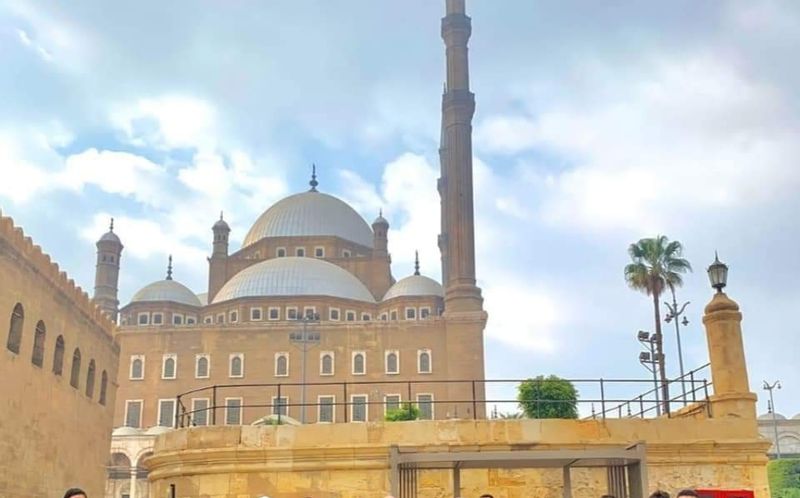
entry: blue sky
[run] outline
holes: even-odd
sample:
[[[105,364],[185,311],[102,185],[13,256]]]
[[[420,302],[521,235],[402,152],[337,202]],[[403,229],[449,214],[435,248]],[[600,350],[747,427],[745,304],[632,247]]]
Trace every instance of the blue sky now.
[[[716,249],[731,268],[729,294],[742,305],[751,384],[762,399],[761,380],[781,379],[785,388],[775,394],[779,412],[800,413],[799,330],[791,321],[800,305],[797,214],[800,210],[800,70],[794,62],[800,41],[800,5],[793,1],[639,2],[472,0],[468,4],[474,27],[471,49],[472,82],[478,100],[474,133],[478,272],[490,317],[486,340],[487,376],[508,378],[553,373],[569,377],[647,377],[637,360],[636,330],[653,328],[649,299],[626,288],[622,275],[628,243],[660,232],[683,242],[694,268],[678,298],[691,301],[683,339],[687,367],[708,361],[700,313],[712,294],[704,271]],[[411,273],[414,249],[420,250],[423,272],[438,277],[438,199],[435,187],[444,50],[438,31],[444,2],[428,0],[381,1],[367,0],[198,3],[181,1],[104,4],[89,1],[66,3],[0,1],[0,206],[87,289],[93,285],[94,243],[113,215],[125,246],[120,292],[123,303],[139,288],[164,276],[167,254],[175,255],[175,276],[199,293],[205,289],[212,223],[224,209],[236,248],[255,218],[281,196],[306,189],[311,162],[317,163],[322,189],[348,200],[370,222],[381,207],[391,224],[390,243],[396,278]],[[668,371],[677,373],[675,339],[667,327]]]

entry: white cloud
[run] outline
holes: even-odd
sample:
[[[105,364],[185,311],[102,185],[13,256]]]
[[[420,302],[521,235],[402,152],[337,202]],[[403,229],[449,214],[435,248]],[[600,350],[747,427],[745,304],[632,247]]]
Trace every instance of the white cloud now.
[[[117,106],[110,116],[113,125],[124,132],[128,139],[136,145],[163,148],[197,148],[212,149],[216,146],[215,127],[216,113],[214,107],[207,101],[196,97],[184,95],[165,95],[155,98],[144,98],[132,103]]]

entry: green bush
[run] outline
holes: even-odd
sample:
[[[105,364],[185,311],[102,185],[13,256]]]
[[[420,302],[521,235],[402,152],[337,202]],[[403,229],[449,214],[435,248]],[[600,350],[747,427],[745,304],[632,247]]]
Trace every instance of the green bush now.
[[[574,419],[578,418],[577,403],[578,395],[577,391],[571,382],[553,375],[547,377],[541,376],[523,381],[518,387],[518,395],[517,399],[526,417],[539,419],[554,418]]]
[[[401,407],[387,411],[385,418],[386,421],[405,421],[416,420],[419,418],[420,414],[419,408],[411,403],[404,403]]]
[[[768,473],[771,496],[774,498],[800,498],[800,459],[780,459],[770,461],[768,465]]]

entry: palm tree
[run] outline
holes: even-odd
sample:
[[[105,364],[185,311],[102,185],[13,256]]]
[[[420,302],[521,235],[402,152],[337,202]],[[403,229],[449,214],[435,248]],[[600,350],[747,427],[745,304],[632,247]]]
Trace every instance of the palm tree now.
[[[658,363],[664,412],[669,414],[669,394],[663,352],[663,341],[662,337],[659,298],[666,288],[673,289],[682,285],[683,281],[681,274],[691,271],[691,265],[686,259],[682,258],[683,246],[679,241],[671,241],[665,236],[659,235],[654,238],[644,238],[629,246],[628,252],[633,263],[626,265],[624,271],[626,282],[632,289],[640,291],[652,297],[653,302],[657,353],[660,359]]]

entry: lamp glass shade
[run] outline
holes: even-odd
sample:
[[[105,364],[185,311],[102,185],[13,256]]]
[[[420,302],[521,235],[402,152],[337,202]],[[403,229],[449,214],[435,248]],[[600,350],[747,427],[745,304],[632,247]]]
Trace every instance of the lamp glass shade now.
[[[719,261],[718,257],[715,257],[715,261],[707,270],[711,286],[721,292],[727,283],[728,269],[727,265]]]

